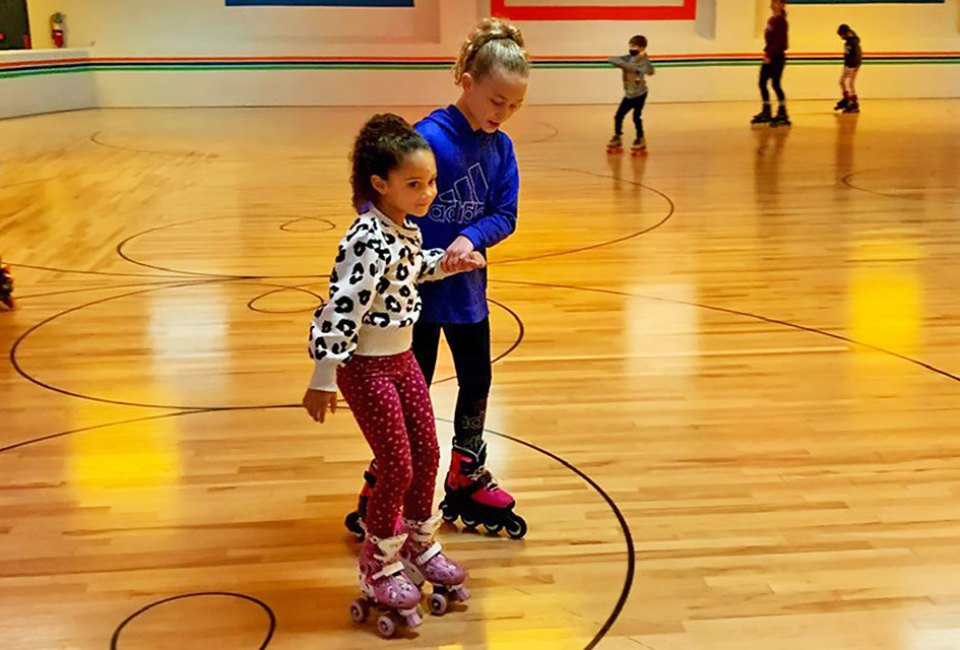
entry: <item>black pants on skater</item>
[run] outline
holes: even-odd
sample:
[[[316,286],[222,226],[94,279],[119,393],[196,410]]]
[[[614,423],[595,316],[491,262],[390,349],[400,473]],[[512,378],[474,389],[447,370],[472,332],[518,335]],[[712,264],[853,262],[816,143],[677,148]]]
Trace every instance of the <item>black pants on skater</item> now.
[[[487,400],[492,381],[491,345],[489,317],[472,324],[447,324],[420,322],[415,324],[413,335],[413,351],[428,385],[432,383],[436,366],[441,330],[450,348],[455,366],[459,389],[454,420],[454,443],[478,452],[484,431]]]
[[[615,115],[615,135],[623,135],[623,123],[626,116],[633,109],[633,120],[636,130],[637,138],[643,138],[644,134],[642,118],[642,113],[645,103],[647,97],[647,93],[633,98],[624,97]]]
[[[786,62],[786,57],[771,58],[770,63],[763,63],[760,71],[759,86],[763,102],[770,103],[770,97],[767,85],[770,82],[780,103],[784,103],[785,99],[785,95],[781,85],[781,81]]]

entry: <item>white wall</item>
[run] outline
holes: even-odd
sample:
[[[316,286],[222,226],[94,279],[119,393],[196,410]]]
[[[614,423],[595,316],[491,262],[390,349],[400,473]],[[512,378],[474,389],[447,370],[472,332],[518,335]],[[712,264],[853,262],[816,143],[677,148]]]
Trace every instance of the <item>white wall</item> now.
[[[69,47],[96,48],[97,56],[225,55],[356,55],[387,56],[452,56],[469,28],[490,4],[482,0],[417,0],[413,8],[226,7],[221,0],[27,0],[35,48],[51,47],[46,23],[50,14],[59,10],[67,15]],[[685,21],[653,21],[642,23],[598,21],[548,21],[520,23],[536,55],[596,55],[621,50],[630,34],[645,33],[651,40],[651,51],[665,54],[727,52],[755,52],[760,48],[769,0],[701,0],[699,15],[708,15],[713,4],[717,18],[715,38],[698,34],[694,23]],[[797,52],[837,51],[840,42],[834,31],[838,23],[847,22],[860,32],[869,51],[960,50],[960,0],[949,0],[943,4],[794,5],[789,9],[792,49]]]
[[[616,22],[520,22],[525,35],[539,55],[597,55],[611,50],[617,52],[623,50],[629,37],[637,32],[650,38],[650,54],[729,53],[759,52],[763,46],[763,29],[770,14],[768,0],[700,0],[698,7],[699,22],[710,22],[709,16],[716,15],[714,29],[686,21]],[[960,53],[960,1],[948,0],[943,4],[794,5],[788,7],[791,49],[793,53],[840,52],[843,44],[835,32],[838,24],[847,23],[860,33],[867,52],[947,50]]]
[[[0,78],[0,119],[4,118],[30,114],[82,109],[98,106],[94,78],[90,73],[68,73],[60,74]],[[39,62],[67,58],[87,58],[87,52],[82,50],[46,50],[42,51],[14,51],[0,52],[0,65],[28,62]]]
[[[460,39],[477,15],[477,0],[418,0],[412,8],[227,7],[223,0],[27,0],[31,25],[46,25],[51,14],[59,10],[66,15],[68,46],[96,49],[97,56],[229,55],[265,56],[274,55],[406,55],[449,54],[450,46],[442,42],[441,21],[460,14],[466,20],[447,32]],[[34,35],[34,47],[51,47],[50,36],[45,31]]]
[[[87,49],[96,60],[110,57],[221,56],[439,57],[452,60],[467,31],[490,5],[484,0],[417,0],[415,8],[369,9],[282,7],[230,8],[221,0],[28,0],[36,47],[50,45],[45,27],[49,14],[58,10],[67,14],[68,44]],[[217,71],[89,71],[101,106],[362,104],[442,104],[456,98],[448,70],[377,71],[307,70],[233,70]],[[533,56],[603,56],[624,51],[628,37],[637,32],[649,36],[651,56],[753,54],[762,50],[762,28],[768,14],[768,0],[700,0],[698,21],[605,22],[520,22]],[[790,8],[791,54],[840,53],[842,43],[835,33],[838,23],[848,22],[861,34],[866,52],[960,52],[960,0],[949,0],[944,4],[794,6]],[[664,63],[651,83],[651,101],[731,100],[756,98],[756,66],[710,66],[679,68]],[[860,90],[863,97],[960,96],[960,63],[907,65],[869,64],[861,74]],[[619,100],[619,73],[611,68],[592,69],[537,69],[532,73],[530,103],[613,103]],[[784,85],[791,99],[834,97],[840,64],[804,65],[797,61],[788,66]],[[0,97],[9,80],[0,79]]]

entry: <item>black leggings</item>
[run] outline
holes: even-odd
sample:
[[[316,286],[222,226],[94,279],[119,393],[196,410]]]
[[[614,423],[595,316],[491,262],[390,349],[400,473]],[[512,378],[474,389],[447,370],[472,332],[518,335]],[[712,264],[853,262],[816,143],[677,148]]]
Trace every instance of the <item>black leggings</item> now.
[[[492,381],[491,344],[489,318],[473,324],[463,324],[415,323],[413,335],[413,351],[428,385],[432,383],[437,360],[441,329],[451,350],[457,376],[459,390],[454,421],[454,442],[478,452],[485,424],[486,404]]]
[[[468,392],[472,398],[486,399],[492,382],[491,347],[489,317],[473,324],[446,324],[417,322],[414,327],[413,338],[413,351],[429,386],[432,382],[437,360],[441,329],[444,334],[452,354],[461,393]]]
[[[786,61],[785,57],[771,58],[770,63],[764,63],[761,68],[760,72],[759,85],[762,98],[765,103],[769,103],[770,97],[766,82],[771,81],[775,93],[779,101],[783,103],[786,98],[781,86],[781,81]]]
[[[623,122],[628,112],[633,109],[633,120],[638,138],[644,137],[642,117],[642,113],[645,103],[647,97],[647,93],[633,98],[624,97],[615,115],[615,133],[622,136],[623,130]]]

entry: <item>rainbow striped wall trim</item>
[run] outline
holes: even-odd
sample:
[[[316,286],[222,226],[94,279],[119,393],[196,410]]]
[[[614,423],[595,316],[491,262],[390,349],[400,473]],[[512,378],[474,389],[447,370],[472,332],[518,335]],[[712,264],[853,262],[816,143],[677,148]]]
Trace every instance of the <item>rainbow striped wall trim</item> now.
[[[444,70],[452,67],[453,59],[437,57],[396,57],[392,58],[358,57],[166,57],[149,58],[119,57],[115,58],[71,58],[0,63],[0,79],[29,76],[86,72],[133,71],[139,72],[166,71],[256,70]],[[759,65],[760,54],[711,54],[665,55],[651,58],[654,64],[664,68],[747,66]],[[864,65],[927,65],[960,64],[960,52],[879,52],[867,54]],[[534,57],[533,66],[538,69],[597,69],[611,67],[605,57],[587,56],[583,57]],[[791,55],[788,60],[790,65],[838,65],[842,57],[837,53],[806,53]]]

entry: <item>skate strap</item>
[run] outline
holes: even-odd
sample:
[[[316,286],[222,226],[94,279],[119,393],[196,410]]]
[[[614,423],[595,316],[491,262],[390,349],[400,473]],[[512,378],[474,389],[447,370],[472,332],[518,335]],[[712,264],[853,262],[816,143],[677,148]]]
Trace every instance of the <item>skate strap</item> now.
[[[404,524],[408,529],[408,533],[417,543],[424,543],[432,540],[442,523],[442,515],[438,513],[425,520],[420,521],[404,519]]]
[[[380,539],[374,536],[369,536],[369,541],[378,547],[379,553],[374,552],[374,557],[385,564],[391,566],[398,563],[398,558],[402,547],[407,538],[407,534],[402,534],[390,538]]]
[[[438,513],[433,515],[421,524],[419,532],[428,539],[433,537],[433,536],[440,527],[442,523],[442,515]]]
[[[402,562],[396,561],[383,567],[382,569],[372,576],[373,580],[378,580],[385,577],[395,576],[402,572],[404,568]]]
[[[434,541],[434,543],[425,551],[416,558],[416,563],[419,567],[425,564],[442,551],[442,547],[439,542]]]

